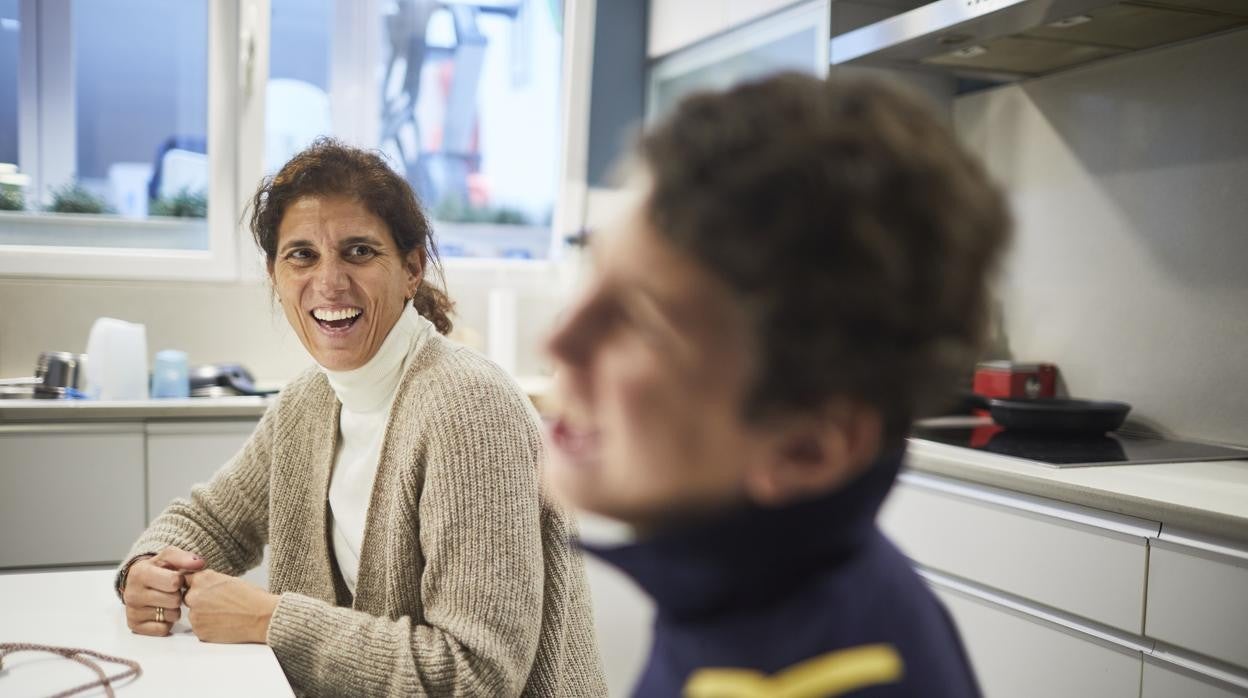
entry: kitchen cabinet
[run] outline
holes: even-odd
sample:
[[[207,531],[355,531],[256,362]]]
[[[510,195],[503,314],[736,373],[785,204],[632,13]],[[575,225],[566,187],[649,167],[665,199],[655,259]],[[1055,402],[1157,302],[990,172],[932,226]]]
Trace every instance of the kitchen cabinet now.
[[[147,472],[148,492],[146,506],[146,521],[153,519],[175,498],[187,498],[194,485],[206,482],[240,450],[257,425],[257,419],[239,419],[235,420],[197,420],[149,422],[146,426]],[[267,546],[264,559],[260,565],[244,574],[243,578],[259,586],[267,588],[268,564]]]
[[[1156,537],[1161,525],[1153,522],[923,474],[905,472],[882,509],[879,525],[905,553],[924,567],[958,576],[1135,634],[1143,632],[1149,536]]]
[[[686,0],[650,0],[647,54],[648,58],[656,58],[692,45],[702,40],[730,29],[738,27],[797,3],[793,0],[700,0],[693,2]],[[830,14],[829,3],[821,2],[821,11],[825,14]],[[822,38],[826,41],[828,35],[826,30]]]
[[[610,697],[630,695],[644,668],[650,644],[655,611],[653,603],[637,586],[634,582],[617,568],[592,555],[586,555],[583,559],[600,655]],[[583,540],[601,543],[618,540],[620,525],[596,516],[583,514],[578,519],[578,527]]]
[[[647,120],[653,121],[670,112],[681,99],[696,91],[724,89],[743,82],[784,71],[798,71],[820,76],[827,74],[827,41],[829,14],[827,3],[816,1],[802,3],[714,37],[673,55],[664,57],[654,63],[648,76]]]
[[[1176,529],[1161,521],[1126,516],[940,475],[906,470],[881,510],[879,525],[913,561],[954,617],[986,695],[1121,695],[1210,697],[1248,694],[1248,545],[1239,539],[1218,538]]]
[[[0,568],[114,563],[144,528],[144,436],[142,422],[122,423],[17,425],[0,425]]]
[[[156,422],[146,424],[146,467],[147,485],[146,522],[158,515],[173,498],[188,497],[192,486],[207,481],[239,451],[257,424],[257,420],[244,420]]]
[[[726,20],[729,27],[739,25],[790,5],[794,4],[794,0],[726,0]]]
[[[727,28],[729,24],[727,0],[702,0],[696,3],[685,0],[651,0],[649,11],[649,28],[647,46],[647,57],[654,58],[684,48]]]
[[[1163,530],[1160,539],[1153,543],[1150,560],[1146,634],[1157,639],[1248,669],[1248,547],[1194,535]]]
[[[1235,675],[1204,664],[1198,661],[1182,660],[1183,664],[1145,654],[1143,668],[1141,698],[1226,698],[1248,694],[1248,677]]]
[[[1016,698],[1064,696],[1097,696],[1101,698],[1135,698],[1139,696],[1143,655],[1139,648],[1126,644],[1117,644],[1084,632],[1075,625],[1056,622],[1027,612],[1025,606],[1007,607],[977,593],[957,590],[929,577],[934,590],[949,610],[959,630],[984,695]]]
[[[0,425],[0,569],[118,563],[146,526],[174,497],[187,497],[193,485],[206,481],[240,449],[257,423],[258,418],[158,420],[123,422],[55,422]],[[266,564],[244,576],[262,586],[268,581]]]

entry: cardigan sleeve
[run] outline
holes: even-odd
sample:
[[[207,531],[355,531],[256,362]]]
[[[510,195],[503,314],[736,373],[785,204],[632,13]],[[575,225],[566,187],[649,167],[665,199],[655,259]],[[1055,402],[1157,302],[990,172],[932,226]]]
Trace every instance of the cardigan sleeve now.
[[[270,452],[279,399],[268,407],[257,426],[243,446],[207,483],[194,486],[188,499],[174,499],[149,525],[132,547],[126,561],[145,553],[155,553],[167,546],[174,546],[197,554],[205,559],[209,568],[235,576],[242,574],[260,562],[268,532],[269,474]]]
[[[418,515],[420,544],[426,565],[419,581],[423,618],[381,618],[294,593],[283,593],[271,621],[267,640],[295,687],[317,694],[477,696],[519,695],[524,688],[537,653],[543,610],[543,570],[538,463],[542,447],[536,412],[510,380],[496,370],[496,375],[446,377],[451,386],[431,386],[438,403],[425,402],[431,414],[405,420],[407,427],[427,432],[423,483],[411,513]]]

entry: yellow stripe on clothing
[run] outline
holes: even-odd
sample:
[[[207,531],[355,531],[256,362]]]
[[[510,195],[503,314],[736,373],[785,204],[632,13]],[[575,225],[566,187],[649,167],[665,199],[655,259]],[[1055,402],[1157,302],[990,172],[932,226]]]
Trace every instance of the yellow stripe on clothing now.
[[[900,656],[890,644],[875,644],[835,651],[804,661],[769,677],[755,670],[727,668],[710,668],[697,670],[685,684],[684,698],[824,698],[838,695],[870,686],[896,682],[904,675],[904,665]]]

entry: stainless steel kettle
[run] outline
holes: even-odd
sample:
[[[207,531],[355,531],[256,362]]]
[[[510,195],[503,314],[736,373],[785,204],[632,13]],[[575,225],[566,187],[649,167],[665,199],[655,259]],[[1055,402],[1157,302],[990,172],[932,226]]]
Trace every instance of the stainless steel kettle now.
[[[81,398],[87,355],[69,352],[49,351],[40,354],[36,363],[35,376],[0,380],[0,398],[17,399],[28,398],[50,399]]]

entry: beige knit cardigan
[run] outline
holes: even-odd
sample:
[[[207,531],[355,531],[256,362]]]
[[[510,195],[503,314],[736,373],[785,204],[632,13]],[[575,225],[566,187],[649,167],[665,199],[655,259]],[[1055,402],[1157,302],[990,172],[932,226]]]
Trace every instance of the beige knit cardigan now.
[[[338,432],[339,404],[323,373],[313,368],[294,380],[268,409],[242,450],[206,484],[194,487],[189,500],[174,499],[133,546],[130,557],[172,545],[200,554],[211,568],[235,576],[259,564],[266,542],[270,547],[269,588],[280,597],[266,638],[296,692],[317,695],[598,696],[607,694],[595,644],[582,561],[569,544],[573,523],[541,495],[538,470],[542,444],[535,411],[513,381],[491,362],[431,331],[415,345],[391,411],[368,511],[354,599],[338,574],[330,542],[327,497]]]

